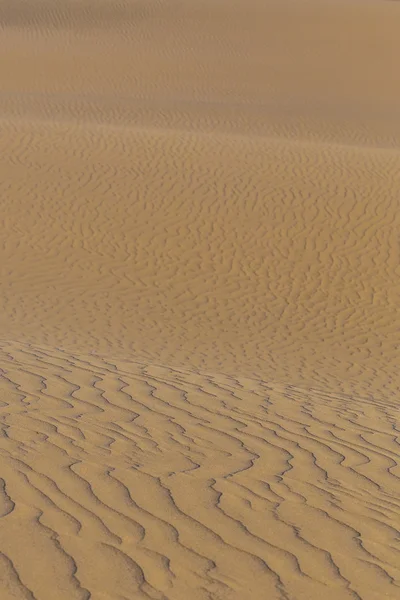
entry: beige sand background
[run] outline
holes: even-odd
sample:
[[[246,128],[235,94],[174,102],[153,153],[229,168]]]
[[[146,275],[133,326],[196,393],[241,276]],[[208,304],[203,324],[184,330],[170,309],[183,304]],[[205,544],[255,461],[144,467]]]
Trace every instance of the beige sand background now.
[[[400,597],[399,343],[400,109],[400,3],[387,1],[273,0],[97,0],[0,0],[0,197],[1,219],[0,272],[0,600],[108,599],[219,600],[396,599]]]

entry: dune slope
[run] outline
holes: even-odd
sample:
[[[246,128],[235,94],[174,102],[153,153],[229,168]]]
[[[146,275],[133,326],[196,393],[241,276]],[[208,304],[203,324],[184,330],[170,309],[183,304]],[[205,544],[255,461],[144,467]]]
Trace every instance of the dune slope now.
[[[400,83],[392,56],[400,55],[400,5],[389,2],[234,2],[108,2],[57,0],[53,2],[2,2],[0,81],[0,206],[2,215],[0,325],[3,339],[43,343],[85,353],[97,349],[112,356],[134,353],[136,358],[184,368],[191,365],[210,371],[259,376],[270,380],[352,393],[398,393],[399,257],[400,120],[397,112]]]
[[[181,367],[191,365],[213,371],[262,376],[271,380],[362,392],[398,392],[399,266],[398,237],[400,214],[396,190],[400,189],[400,154],[397,150],[243,136],[60,124],[5,122],[0,147],[0,183],[4,224],[0,323],[4,338],[46,343],[84,352],[96,348],[113,356],[133,352],[139,357]]]

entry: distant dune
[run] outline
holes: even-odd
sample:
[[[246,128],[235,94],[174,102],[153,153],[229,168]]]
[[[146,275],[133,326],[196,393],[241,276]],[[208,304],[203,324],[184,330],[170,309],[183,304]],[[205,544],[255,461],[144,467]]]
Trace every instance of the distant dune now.
[[[396,57],[400,56],[400,6],[396,2],[308,0],[123,0],[0,0],[0,201],[2,228],[0,243],[0,600],[132,600],[148,598],[160,600],[379,600],[400,597],[399,509],[400,295],[400,82]]]

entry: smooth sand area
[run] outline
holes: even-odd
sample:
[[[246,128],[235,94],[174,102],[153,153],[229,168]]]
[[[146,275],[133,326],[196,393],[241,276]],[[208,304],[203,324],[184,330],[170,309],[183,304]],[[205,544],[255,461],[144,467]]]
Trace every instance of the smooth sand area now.
[[[123,0],[0,0],[0,524],[0,600],[376,600],[400,598],[400,265],[399,242],[400,220],[400,3],[381,0]]]

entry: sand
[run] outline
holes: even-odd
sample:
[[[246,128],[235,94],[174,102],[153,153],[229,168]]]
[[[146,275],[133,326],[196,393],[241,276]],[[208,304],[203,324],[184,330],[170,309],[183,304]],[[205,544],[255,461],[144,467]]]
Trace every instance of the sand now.
[[[320,600],[400,598],[400,437],[398,419],[400,400],[400,255],[400,76],[400,3],[381,0],[149,0],[0,0],[0,442],[0,600]]]

